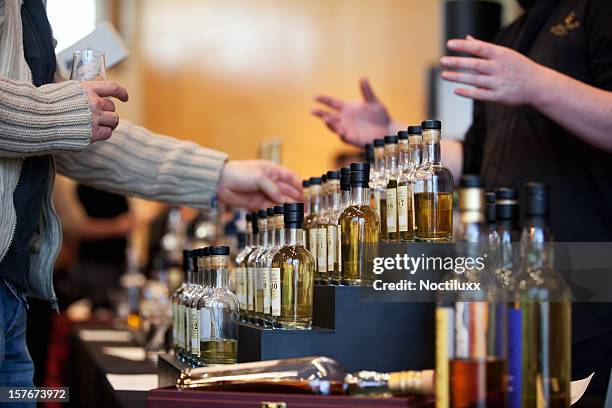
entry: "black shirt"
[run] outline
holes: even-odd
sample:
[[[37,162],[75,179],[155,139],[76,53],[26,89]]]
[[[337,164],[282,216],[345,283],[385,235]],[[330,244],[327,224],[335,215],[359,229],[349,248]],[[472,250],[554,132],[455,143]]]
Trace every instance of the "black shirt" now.
[[[24,160],[19,180],[13,197],[17,218],[17,223],[13,239],[5,257],[0,264],[0,277],[7,279],[21,291],[26,294],[28,290],[27,284],[30,266],[30,247],[32,238],[37,231],[39,224],[42,205],[42,199],[48,186],[50,159],[48,155],[30,157]],[[21,10],[24,55],[32,74],[33,82],[36,87],[53,82],[56,66],[55,56],[50,25],[48,21],[45,8],[42,0],[24,0]]]

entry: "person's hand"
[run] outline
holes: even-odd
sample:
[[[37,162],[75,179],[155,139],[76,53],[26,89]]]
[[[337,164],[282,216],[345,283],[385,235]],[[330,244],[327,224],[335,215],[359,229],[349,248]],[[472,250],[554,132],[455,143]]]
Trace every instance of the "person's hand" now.
[[[82,81],[81,85],[85,91],[88,98],[90,107],[92,114],[92,132],[90,142],[93,143],[110,138],[113,130],[116,128],[119,122],[119,117],[115,110],[115,103],[108,97],[114,97],[121,101],[126,102],[128,98],[127,90],[116,82],[108,81]]]
[[[537,90],[537,86],[545,72],[546,68],[534,62],[520,53],[508,48],[481,41],[469,36],[465,40],[459,39],[453,39],[448,41],[447,45],[450,50],[474,55],[479,58],[447,56],[441,58],[440,63],[444,70],[441,75],[443,79],[453,82],[474,86],[477,88],[459,88],[454,91],[458,95],[478,100],[501,103],[512,106],[527,104],[531,102]]]
[[[223,166],[218,186],[217,197],[224,203],[234,206],[252,210],[266,208],[276,204],[299,201],[303,201],[303,195],[300,178],[288,169],[265,160],[252,160],[248,161],[229,161]]]
[[[343,140],[353,145],[362,146],[367,143],[370,143],[373,139],[383,137],[387,132],[392,121],[385,106],[380,102],[373,92],[367,78],[360,79],[360,89],[363,97],[363,101],[343,101],[329,96],[319,95],[313,99],[331,109],[329,110],[317,108],[311,111],[312,114],[322,119],[330,130],[340,135]]]

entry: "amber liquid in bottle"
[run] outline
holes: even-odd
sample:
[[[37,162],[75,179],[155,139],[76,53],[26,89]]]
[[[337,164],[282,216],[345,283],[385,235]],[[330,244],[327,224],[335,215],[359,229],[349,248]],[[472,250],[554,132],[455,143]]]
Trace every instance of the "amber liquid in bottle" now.
[[[223,340],[217,340],[213,341],[209,340],[200,342],[202,360],[208,362],[208,365],[223,364],[235,364],[237,360],[237,346],[238,344],[236,340],[225,339]]]
[[[506,370],[505,360],[492,358],[484,360],[472,360],[452,359],[449,363],[449,367],[451,406],[459,408],[468,407],[506,407],[506,387],[504,379]]]
[[[415,200],[416,224],[416,240],[424,242],[452,242],[453,211],[453,197],[452,193],[415,193]]]

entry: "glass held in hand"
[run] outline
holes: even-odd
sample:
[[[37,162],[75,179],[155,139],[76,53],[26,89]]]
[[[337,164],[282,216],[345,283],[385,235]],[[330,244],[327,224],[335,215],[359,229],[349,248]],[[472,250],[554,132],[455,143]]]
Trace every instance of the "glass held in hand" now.
[[[101,51],[88,49],[84,50],[78,50],[73,53],[73,63],[70,78],[71,80],[86,81],[98,81],[107,80],[105,61],[105,54]]]

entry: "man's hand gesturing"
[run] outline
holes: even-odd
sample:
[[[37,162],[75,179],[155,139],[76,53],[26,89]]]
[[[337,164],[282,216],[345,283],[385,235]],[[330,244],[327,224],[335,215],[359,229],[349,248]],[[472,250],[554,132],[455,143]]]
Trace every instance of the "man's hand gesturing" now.
[[[92,114],[92,126],[91,143],[111,138],[112,131],[117,127],[119,121],[119,117],[115,110],[115,103],[108,97],[113,97],[123,102],[128,101],[128,94],[126,89],[117,83],[112,81],[83,81],[81,85],[85,91],[88,98],[90,107]]]

